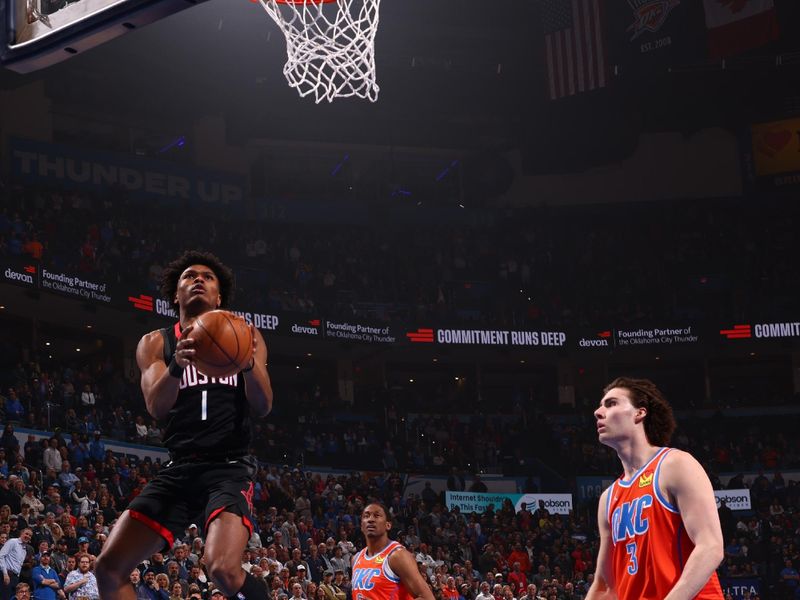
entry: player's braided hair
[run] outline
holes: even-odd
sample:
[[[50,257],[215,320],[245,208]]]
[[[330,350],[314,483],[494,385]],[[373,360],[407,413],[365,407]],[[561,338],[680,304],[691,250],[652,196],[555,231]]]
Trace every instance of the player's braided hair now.
[[[625,377],[618,377],[605,387],[604,394],[614,388],[623,388],[629,391],[633,406],[637,408],[645,408],[647,412],[644,421],[645,434],[649,443],[655,446],[667,446],[676,427],[676,423],[671,406],[653,382],[647,379],[640,379]]]
[[[212,270],[218,279],[221,301],[221,308],[226,308],[230,306],[233,298],[235,287],[235,280],[233,272],[216,256],[209,252],[194,250],[187,250],[180,256],[168,264],[162,271],[160,290],[162,294],[171,304],[174,300],[180,275],[189,267],[196,264],[207,266]]]

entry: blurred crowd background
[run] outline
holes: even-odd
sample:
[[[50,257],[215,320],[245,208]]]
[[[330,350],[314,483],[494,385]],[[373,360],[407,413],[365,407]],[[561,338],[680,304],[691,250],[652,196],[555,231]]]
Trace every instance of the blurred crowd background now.
[[[216,215],[217,221],[167,208],[158,220],[150,219],[135,202],[46,189],[6,187],[0,214],[0,256],[24,257],[49,267],[113,282],[131,282],[156,295],[162,266],[187,246],[213,247],[238,273],[238,294],[253,308],[369,318],[375,320],[437,318],[437,322],[524,327],[739,318],[752,314],[780,320],[796,307],[798,245],[791,221],[762,212],[758,229],[748,225],[747,208],[734,201],[663,202],[644,208],[604,206],[602,210],[538,207],[497,212],[495,221],[478,226],[420,227],[412,233],[355,226],[305,226]],[[584,598],[591,582],[597,548],[596,503],[577,500],[571,515],[555,515],[536,505],[518,513],[508,502],[476,515],[448,509],[443,493],[427,488],[416,494],[405,489],[409,472],[445,478],[447,490],[487,491],[482,472],[518,478],[520,492],[575,491],[577,475],[617,476],[617,456],[596,442],[591,413],[595,399],[579,396],[570,407],[554,402],[555,386],[510,386],[487,393],[470,382],[380,386],[345,403],[330,383],[310,377],[276,383],[275,411],[256,426],[252,452],[261,463],[254,496],[256,531],[241,562],[277,600],[352,600],[349,585],[350,556],[365,543],[359,529],[359,512],[371,498],[382,500],[392,510],[392,536],[414,553],[438,600],[523,600]],[[105,447],[116,441],[159,447],[162,430],[146,413],[136,379],[127,376],[118,358],[102,351],[83,357],[44,354],[3,335],[0,350],[0,545],[31,532],[20,580],[32,586],[35,598],[51,598],[35,581],[34,570],[44,565],[58,573],[60,589],[89,574],[115,520],[162,464],[152,459],[132,461]],[[728,580],[759,580],[763,598],[800,598],[800,487],[793,473],[800,470],[797,398],[785,389],[753,386],[720,390],[710,401],[697,391],[671,395],[680,424],[672,443],[699,458],[717,489],[749,488],[753,509],[748,511],[719,510],[727,546],[719,574]],[[215,597],[203,563],[203,523],[196,521],[174,545],[153,556],[130,575],[139,598],[175,599]],[[620,264],[614,274],[595,268],[592,257],[601,255]],[[17,436],[14,428],[46,433]],[[68,597],[93,596],[89,587]]]

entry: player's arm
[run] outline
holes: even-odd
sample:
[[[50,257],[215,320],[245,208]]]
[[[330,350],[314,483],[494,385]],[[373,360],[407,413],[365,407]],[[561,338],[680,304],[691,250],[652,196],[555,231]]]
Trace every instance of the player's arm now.
[[[266,343],[260,331],[251,324],[250,326],[253,333],[254,352],[253,357],[253,369],[243,373],[245,382],[246,396],[253,415],[260,418],[265,416],[271,411],[273,400],[273,394],[270,378],[266,368],[268,355]]]
[[[402,584],[415,600],[434,600],[434,596],[432,590],[422,577],[420,573],[415,560],[411,553],[402,548],[393,552],[389,557],[389,564],[392,570],[400,579]]]
[[[598,505],[598,514],[597,518],[600,538],[600,542],[596,565],[596,570],[593,582],[584,600],[612,600],[617,598],[614,588],[613,574],[611,570],[611,532],[607,514],[607,507],[609,487],[601,494]]]
[[[679,510],[685,530],[695,546],[685,565],[680,578],[664,600],[681,600],[694,598],[708,581],[724,557],[723,539],[712,486],[708,477],[701,465],[690,454],[677,450],[672,450],[665,458],[662,464],[659,484]]]
[[[173,359],[175,363],[170,374],[170,367],[163,361],[164,343],[162,334],[158,331],[151,332],[142,337],[137,347],[136,354],[137,364],[141,372],[141,387],[148,413],[156,419],[161,419],[165,417],[176,402],[179,388],[180,378],[179,374],[192,362],[194,355],[193,340],[187,338],[187,334],[191,331],[191,325],[182,331],[182,336],[176,346],[176,351]]]

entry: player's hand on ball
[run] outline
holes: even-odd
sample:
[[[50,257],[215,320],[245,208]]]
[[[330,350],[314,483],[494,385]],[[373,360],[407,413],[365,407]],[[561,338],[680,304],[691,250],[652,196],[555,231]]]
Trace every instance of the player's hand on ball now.
[[[193,362],[196,351],[194,347],[195,342],[189,335],[193,329],[193,325],[189,325],[186,329],[182,330],[181,335],[181,339],[177,342],[175,356],[175,360],[180,367],[185,368]]]

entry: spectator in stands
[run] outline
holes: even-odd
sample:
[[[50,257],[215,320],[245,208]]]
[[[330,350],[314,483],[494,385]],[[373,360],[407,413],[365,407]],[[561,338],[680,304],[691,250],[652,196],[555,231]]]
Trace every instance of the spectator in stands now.
[[[36,518],[36,523],[32,529],[33,536],[32,537],[33,546],[38,548],[41,542],[43,541],[47,542],[49,548],[55,541],[52,532],[46,523],[46,514],[39,514]]]
[[[143,444],[147,443],[148,428],[142,415],[137,415],[135,422],[135,437],[134,441],[138,443]]]
[[[164,556],[162,552],[156,552],[151,556],[149,570],[157,575],[162,573],[166,574],[167,570],[165,561]]]
[[[5,405],[6,418],[8,421],[19,422],[24,422],[26,411],[16,392],[15,388],[9,388]],[[0,439],[0,445],[5,446],[5,442]]]
[[[37,467],[41,464],[42,456],[42,451],[43,451],[41,443],[37,440],[34,434],[29,434],[27,440],[24,445],[23,449],[25,461],[32,467]]]
[[[187,579],[190,571],[194,564],[190,557],[188,544],[181,542],[180,543],[176,542],[174,549],[174,560],[177,564],[179,568],[180,579]]]
[[[130,581],[137,599],[149,599],[149,595],[146,590],[146,586],[142,580],[141,576],[141,572],[139,568],[132,569],[130,576]]]
[[[171,584],[170,589],[169,600],[184,600],[183,588],[182,584],[176,581]]]
[[[70,573],[78,568],[77,559],[75,555],[71,553],[71,549],[68,549],[67,559],[63,569],[59,572],[59,576],[62,582],[62,590],[63,588],[63,582],[65,582],[67,577]]]
[[[90,489],[88,493],[81,501],[79,515],[87,518],[87,521],[94,518],[99,508],[99,505],[97,501],[97,493],[95,489]]]
[[[72,466],[68,460],[62,460],[62,465],[58,476],[58,480],[61,491],[60,493],[65,497],[69,497],[75,485],[79,480],[78,475],[72,471]],[[78,472],[82,472],[82,469],[78,468]]]
[[[84,467],[86,462],[89,457],[89,449],[84,436],[83,440],[80,435],[76,432],[71,433],[71,439],[68,445],[68,454],[70,463],[76,467]]]
[[[512,585],[512,591],[515,597],[522,595],[527,587],[528,583],[526,575],[521,569],[520,562],[517,561],[513,563],[512,570],[509,574],[508,579],[509,585]]]
[[[9,489],[8,480],[4,474],[0,473],[0,506],[9,506],[9,513],[18,513],[20,510],[20,498],[14,490]]]
[[[91,541],[88,536],[83,535],[77,539],[78,549],[77,556],[85,556],[89,557],[91,565],[93,565],[96,558],[96,555],[90,553],[90,549]],[[85,518],[81,518],[79,521],[79,527],[81,522],[81,521],[86,522]],[[92,532],[87,532],[90,534]],[[80,563],[78,566],[80,567]]]
[[[1,473],[8,477],[10,468],[10,466],[6,458],[6,453],[4,448],[0,448],[0,473]]]
[[[308,577],[312,580],[316,582],[322,581],[324,572],[328,566],[321,556],[320,557],[318,546],[310,539],[309,553],[306,562],[308,566]]]
[[[170,584],[169,579],[167,575],[163,573],[158,573],[155,578],[158,589],[158,593],[160,598],[164,600],[169,600],[169,592]]]
[[[36,490],[33,485],[28,485],[26,488],[25,494],[20,501],[21,506],[27,506],[30,512],[30,516],[34,518],[44,511],[45,507],[44,503],[35,495]]]
[[[14,428],[11,423],[7,423],[4,428],[2,436],[0,436],[0,445],[5,451],[8,456],[14,456],[19,450],[19,443],[14,432]]]
[[[81,394],[81,405],[82,413],[85,417],[89,413],[95,408],[96,402],[96,398],[90,384],[86,383]]]
[[[170,589],[175,582],[179,583],[183,586],[188,585],[186,578],[181,576],[181,572],[180,567],[175,560],[171,560],[167,562],[167,577],[168,575]]]
[[[31,576],[34,589],[33,597],[37,600],[54,600],[58,597],[63,595],[61,588],[61,583],[57,572],[51,565],[51,556],[49,551],[45,550],[39,554],[39,565],[33,568]]]
[[[163,596],[160,592],[159,586],[156,580],[156,573],[151,569],[149,568],[144,571],[144,580],[142,585],[137,590],[137,598],[141,598],[143,600],[163,600]]]
[[[31,590],[29,584],[24,582],[21,582],[16,585],[15,592],[15,600],[28,600],[31,596]]]
[[[187,578],[187,582],[189,586],[195,585],[203,593],[204,597],[208,589],[208,582],[199,564],[195,564],[190,567],[189,574]]]
[[[800,575],[793,565],[792,560],[787,558],[784,562],[784,567],[780,572],[780,579],[783,584],[792,595],[794,595],[796,590],[800,587]]]
[[[20,573],[23,567],[23,563],[28,553],[28,546],[32,540],[32,530],[29,528],[25,528],[20,533],[19,537],[7,539],[0,550],[0,571],[2,574],[2,581],[0,581],[0,600],[9,600],[14,593],[18,582]]]
[[[290,600],[303,600],[305,597],[303,589],[302,584],[298,582],[296,582],[291,585],[291,593]]]
[[[346,600],[346,591],[334,582],[334,572],[329,569],[324,572],[322,585],[321,583],[318,589],[321,589],[325,595],[326,600]]]
[[[51,551],[51,566],[59,575],[66,570],[68,557],[66,540],[63,538],[57,540],[55,546]]]
[[[45,469],[51,469],[56,473],[61,472],[63,460],[62,456],[58,448],[58,440],[55,436],[49,439],[49,443],[43,454],[43,465]]]
[[[537,586],[531,582],[526,588],[524,594],[520,595],[519,600],[540,600],[541,596],[537,592]]]
[[[524,574],[529,573],[531,569],[530,559],[527,552],[523,549],[521,543],[514,544],[512,552],[508,555],[507,562],[509,564],[519,563],[520,571]],[[523,587],[527,587],[527,582],[526,582]]]
[[[444,600],[459,600],[460,592],[456,587],[455,578],[451,576],[452,577],[447,577],[445,585],[441,588],[442,596]]]
[[[101,437],[101,431],[95,430],[92,434],[92,440],[89,445],[89,458],[97,464],[101,463],[105,460],[106,452],[105,445]]]
[[[77,558],[77,569],[68,574],[64,586],[64,592],[68,594],[70,600],[76,600],[80,597],[87,597],[91,600],[97,600],[99,597],[99,593],[96,580],[94,574],[90,569],[92,562],[92,557],[84,553]]]

